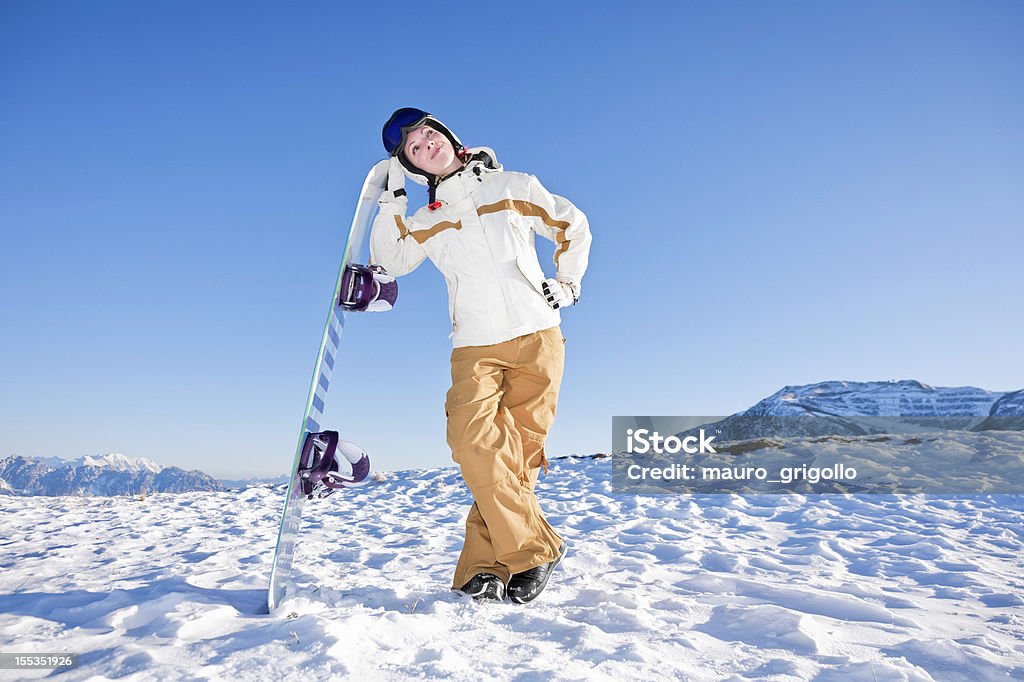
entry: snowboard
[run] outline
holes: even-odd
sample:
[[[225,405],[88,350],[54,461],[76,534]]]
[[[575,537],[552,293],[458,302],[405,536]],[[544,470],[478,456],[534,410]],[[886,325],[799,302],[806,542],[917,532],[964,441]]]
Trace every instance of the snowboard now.
[[[321,498],[337,489],[358,483],[369,475],[369,459],[357,446],[339,440],[337,432],[322,432],[322,419],[348,311],[356,309],[345,304],[346,290],[350,288],[357,269],[368,270],[365,266],[353,265],[366,250],[370,227],[381,191],[373,169],[367,176],[362,186],[358,202],[344,247],[342,260],[317,354],[299,433],[272,563],[267,598],[267,613],[272,613],[284,599],[292,566],[293,554],[298,537],[304,503],[318,492]],[[345,474],[339,471],[337,465],[346,459],[349,465]]]

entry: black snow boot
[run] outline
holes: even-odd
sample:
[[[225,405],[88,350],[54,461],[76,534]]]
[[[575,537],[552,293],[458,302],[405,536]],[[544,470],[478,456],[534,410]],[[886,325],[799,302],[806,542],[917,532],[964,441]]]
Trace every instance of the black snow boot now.
[[[460,590],[477,600],[485,600],[500,601],[504,600],[506,590],[505,585],[498,576],[488,573],[480,573],[475,576],[466,583]]]
[[[552,561],[511,576],[508,585],[508,595],[511,601],[522,604],[533,600],[544,590],[554,569],[566,554],[567,547],[564,542],[559,549],[558,556]]]

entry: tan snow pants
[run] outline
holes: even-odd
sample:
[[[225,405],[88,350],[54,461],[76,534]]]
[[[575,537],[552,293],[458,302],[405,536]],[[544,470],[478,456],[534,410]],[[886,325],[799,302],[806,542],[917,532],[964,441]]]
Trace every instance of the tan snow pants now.
[[[493,573],[506,582],[511,575],[553,560],[563,540],[543,516],[533,489],[541,467],[548,467],[543,445],[555,417],[557,399],[563,371],[564,341],[558,326],[492,345],[454,348],[451,358],[452,384],[446,398],[447,440],[474,499],[466,523],[466,539],[453,577],[453,589],[459,589],[478,573]]]

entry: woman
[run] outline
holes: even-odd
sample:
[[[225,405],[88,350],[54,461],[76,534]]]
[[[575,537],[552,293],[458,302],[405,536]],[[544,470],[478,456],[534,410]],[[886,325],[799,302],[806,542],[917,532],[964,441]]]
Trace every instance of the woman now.
[[[446,126],[422,110],[405,108],[397,110],[383,127],[383,141],[390,158],[378,164],[388,176],[371,236],[371,263],[383,266],[393,277],[409,273],[429,257],[446,278],[453,333],[452,386],[446,398],[447,441],[475,500],[466,523],[466,539],[453,577],[453,587],[476,598],[526,603],[539,595],[566,549],[563,539],[545,520],[533,490],[540,468],[548,469],[543,444],[554,420],[564,358],[559,309],[577,302],[588,259],[591,236],[586,216],[566,199],[550,193],[532,175],[504,171],[490,148],[466,148]],[[534,245],[535,233],[556,242],[554,278],[545,278]],[[407,217],[406,176],[429,187],[429,204]]]

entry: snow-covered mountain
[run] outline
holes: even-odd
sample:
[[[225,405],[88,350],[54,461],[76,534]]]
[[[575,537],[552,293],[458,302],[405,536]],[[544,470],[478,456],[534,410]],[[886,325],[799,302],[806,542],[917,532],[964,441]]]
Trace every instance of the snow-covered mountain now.
[[[87,456],[73,461],[53,457],[37,458],[12,455],[0,461],[0,493],[27,496],[92,495],[105,496],[146,494],[156,492],[217,491],[225,487],[201,471],[187,471],[177,467],[164,467],[150,460],[142,458],[130,458],[118,452],[99,456]]]
[[[913,380],[860,382],[830,381],[800,386],[787,386],[739,414],[753,416],[829,416],[984,417],[989,415],[994,404],[1006,394],[973,387],[935,387]]]
[[[746,410],[704,427],[722,431],[721,440],[739,440],[764,437],[789,437],[834,435],[853,436],[883,433],[903,433],[948,430],[1024,429],[1024,390],[1008,393],[993,392],[974,387],[934,387],[914,380],[864,382],[829,381],[806,385],[785,387]]]
[[[103,455],[87,456],[72,460],[68,460],[58,457],[40,457],[32,458],[55,469],[59,469],[67,467],[89,466],[134,473],[149,471],[155,474],[160,472],[164,467],[146,458],[132,458],[120,453],[109,453]]]
[[[973,430],[1007,429],[1024,430],[1024,390],[1004,394],[994,403],[990,411],[990,416],[980,424],[974,427]]]
[[[218,479],[219,482],[229,489],[244,489],[253,486],[260,486],[287,485],[290,479],[289,475],[286,474],[275,477],[252,477],[245,479]]]

